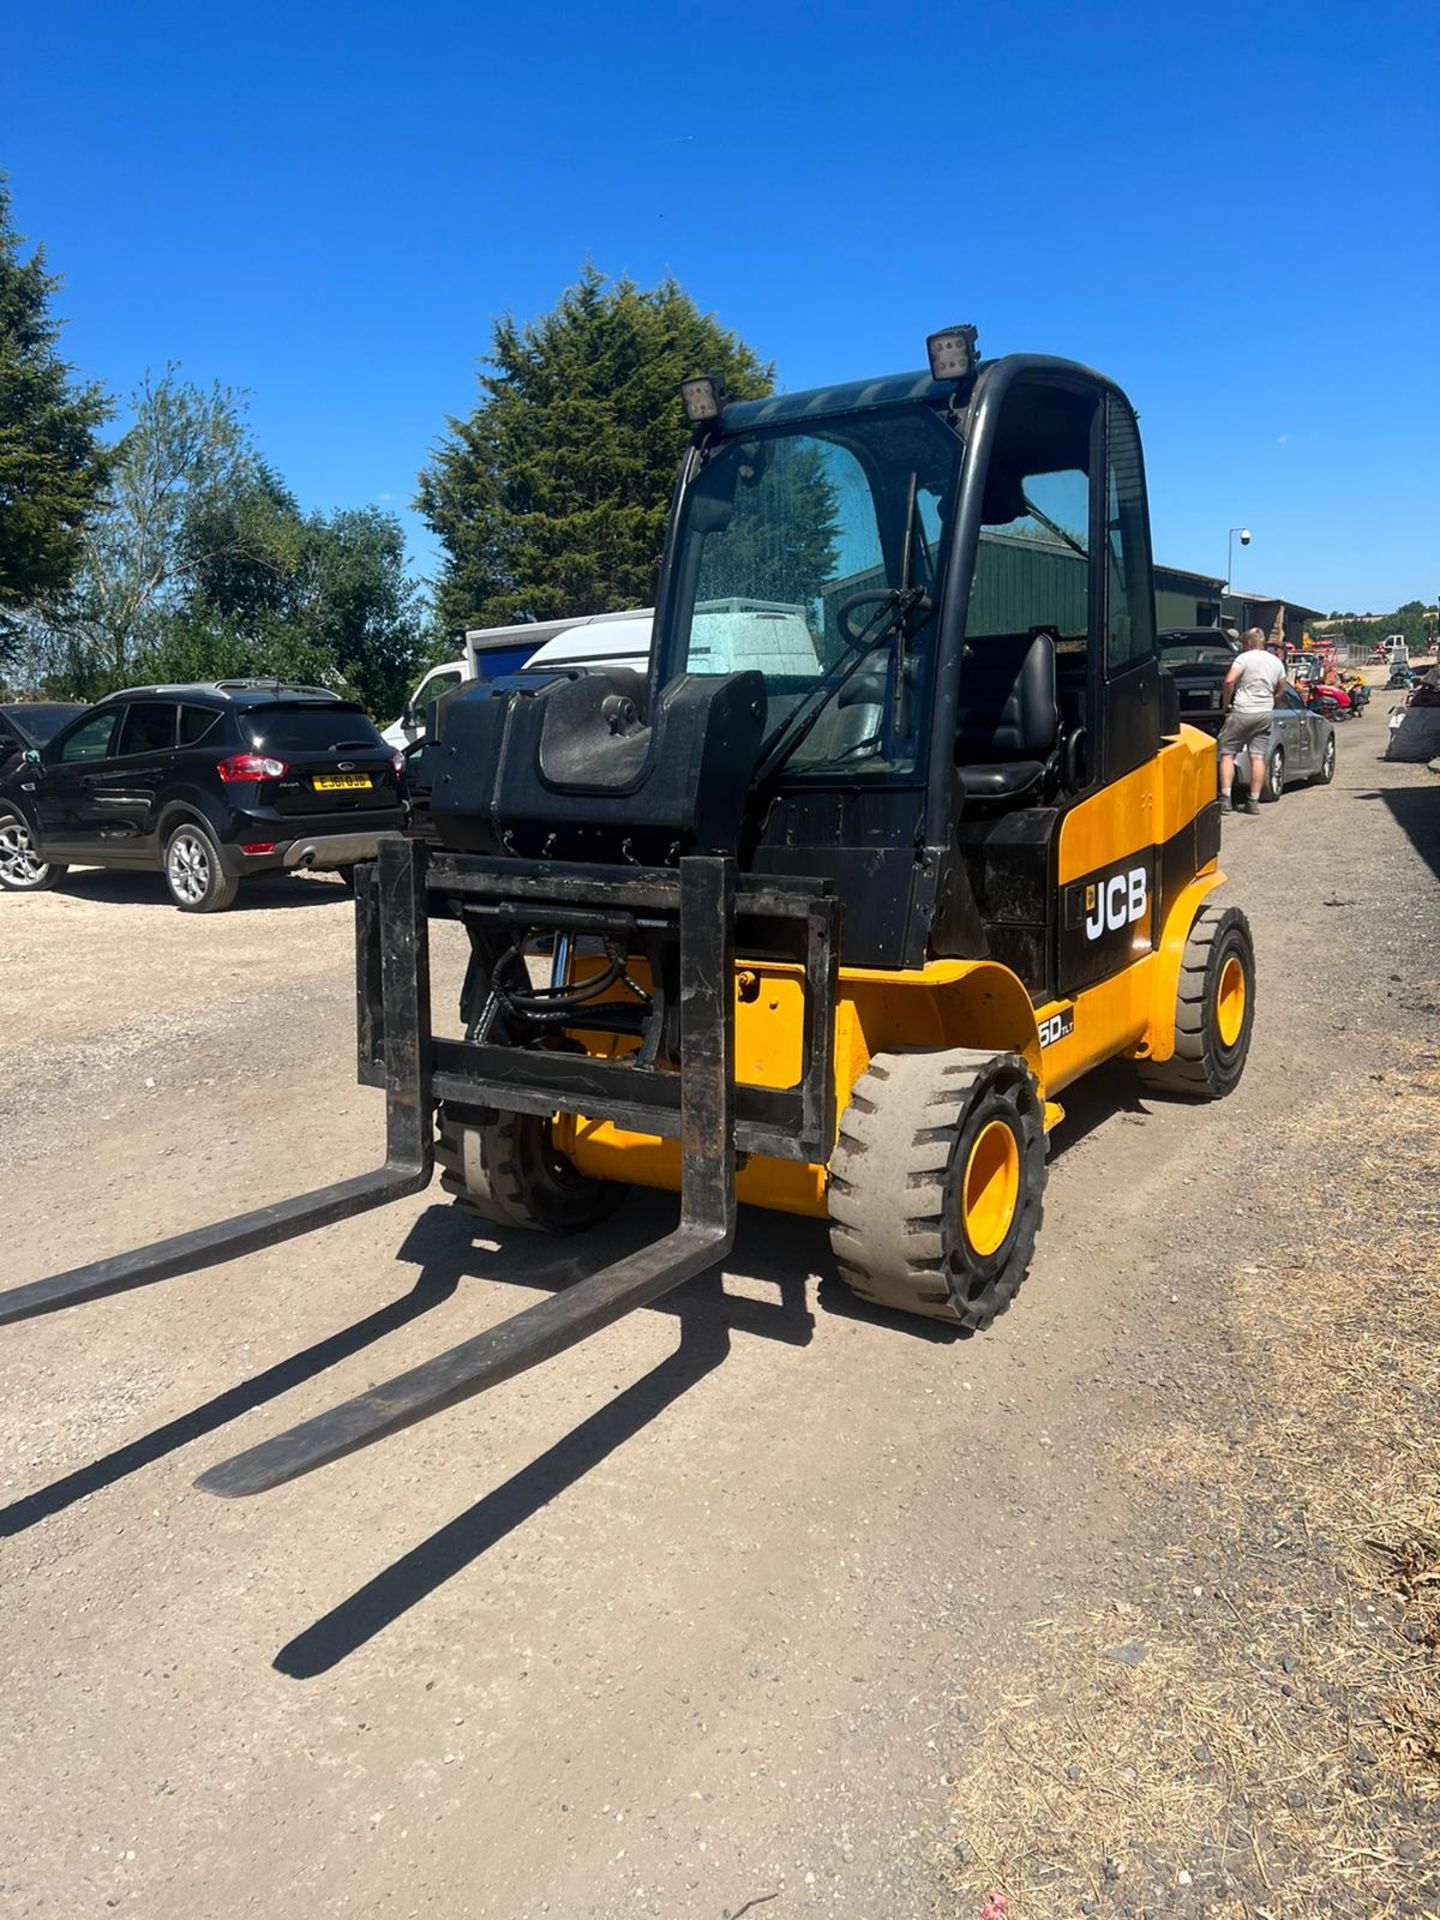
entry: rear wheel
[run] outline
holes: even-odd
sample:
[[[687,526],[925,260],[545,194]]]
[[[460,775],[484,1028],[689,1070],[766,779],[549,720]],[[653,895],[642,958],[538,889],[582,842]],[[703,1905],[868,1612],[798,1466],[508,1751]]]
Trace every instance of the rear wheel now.
[[[1147,1087],[1207,1100],[1225,1097],[1239,1082],[1247,1059],[1254,1017],[1255,981],[1253,944],[1248,921],[1241,909],[1201,905],[1189,933],[1180,968],[1175,1017],[1175,1054],[1166,1062],[1141,1062],[1140,1074]]]
[[[1325,747],[1320,768],[1315,778],[1315,783],[1327,785],[1332,782],[1335,774],[1337,752],[1335,739],[1332,733]]]
[[[40,855],[33,831],[26,820],[16,812],[4,809],[0,814],[0,888],[12,891],[41,891],[53,886],[67,871],[67,865],[45,861]]]
[[[1260,799],[1272,803],[1280,800],[1284,790],[1286,775],[1286,766],[1284,748],[1277,745],[1272,750],[1267,761]]]
[[[238,895],[239,878],[224,874],[217,847],[207,832],[193,823],[185,822],[173,829],[166,843],[165,858],[165,876],[173,902],[181,911],[203,913],[219,911],[229,907]]]
[[[941,1052],[877,1053],[853,1090],[830,1166],[829,1205],[832,1247],[842,1278],[855,1293],[876,1304],[979,1332],[1008,1307],[1026,1276],[1042,1214],[1047,1162],[1042,1101],[1022,1056],[952,1048]]]
[[[444,1188],[482,1217],[501,1225],[555,1233],[577,1233],[593,1226],[615,1209],[623,1189],[584,1174],[554,1145],[551,1119],[535,1115],[491,1112],[482,1118],[441,1109],[436,1153]]]

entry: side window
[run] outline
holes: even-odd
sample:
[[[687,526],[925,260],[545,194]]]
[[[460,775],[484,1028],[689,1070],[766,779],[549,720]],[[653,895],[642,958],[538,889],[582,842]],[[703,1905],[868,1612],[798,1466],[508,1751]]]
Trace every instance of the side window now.
[[[1003,498],[987,498],[986,521],[980,532],[967,624],[968,636],[1019,633],[1037,627],[1053,628],[1061,640],[1060,652],[1085,652],[1089,626],[1088,558],[1090,481],[1082,465],[1021,476]],[[1014,510],[1009,519],[989,518]]]
[[[128,757],[167,751],[175,746],[176,707],[170,703],[142,701],[129,704],[121,731],[117,757]]]
[[[1106,671],[1112,676],[1152,657],[1155,650],[1154,612],[1143,469],[1138,432],[1129,410],[1112,395],[1107,400],[1107,452],[1105,512]]]
[[[180,710],[179,743],[181,747],[191,747],[201,744],[218,726],[221,716],[218,710],[183,704]]]
[[[120,710],[116,708],[109,708],[93,715],[79,725],[61,741],[55,755],[57,761],[64,764],[92,762],[108,758]]]

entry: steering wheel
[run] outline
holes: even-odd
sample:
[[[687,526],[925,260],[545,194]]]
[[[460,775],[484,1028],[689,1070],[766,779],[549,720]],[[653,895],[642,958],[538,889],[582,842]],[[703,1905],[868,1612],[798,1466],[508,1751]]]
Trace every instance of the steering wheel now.
[[[891,606],[896,598],[894,590],[886,588],[864,590],[852,595],[839,605],[835,612],[835,624],[840,636],[847,646],[856,651],[866,652],[876,639],[863,628],[857,631],[853,623],[853,616],[863,607],[879,608]]]

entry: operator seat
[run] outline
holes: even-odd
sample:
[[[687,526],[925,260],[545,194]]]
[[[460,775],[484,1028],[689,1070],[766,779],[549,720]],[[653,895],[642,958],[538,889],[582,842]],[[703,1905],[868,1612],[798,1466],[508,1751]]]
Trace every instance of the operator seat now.
[[[1046,782],[1056,772],[1062,719],[1056,687],[1056,654],[1053,634],[1043,631],[978,637],[966,642],[962,661],[960,692],[961,710],[955,745],[957,776],[966,797],[1004,801],[1024,795]]]

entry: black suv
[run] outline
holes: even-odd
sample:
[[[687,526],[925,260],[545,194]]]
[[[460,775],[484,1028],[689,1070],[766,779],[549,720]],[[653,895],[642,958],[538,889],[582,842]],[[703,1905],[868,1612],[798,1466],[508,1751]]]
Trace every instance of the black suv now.
[[[0,777],[0,888],[32,892],[50,886],[71,865],[163,870],[175,905],[187,912],[215,911],[231,905],[243,876],[299,866],[343,870],[375,853],[377,835],[405,825],[401,756],[386,745],[361,707],[325,691],[275,682],[231,681],[125,690],[88,709]]]

